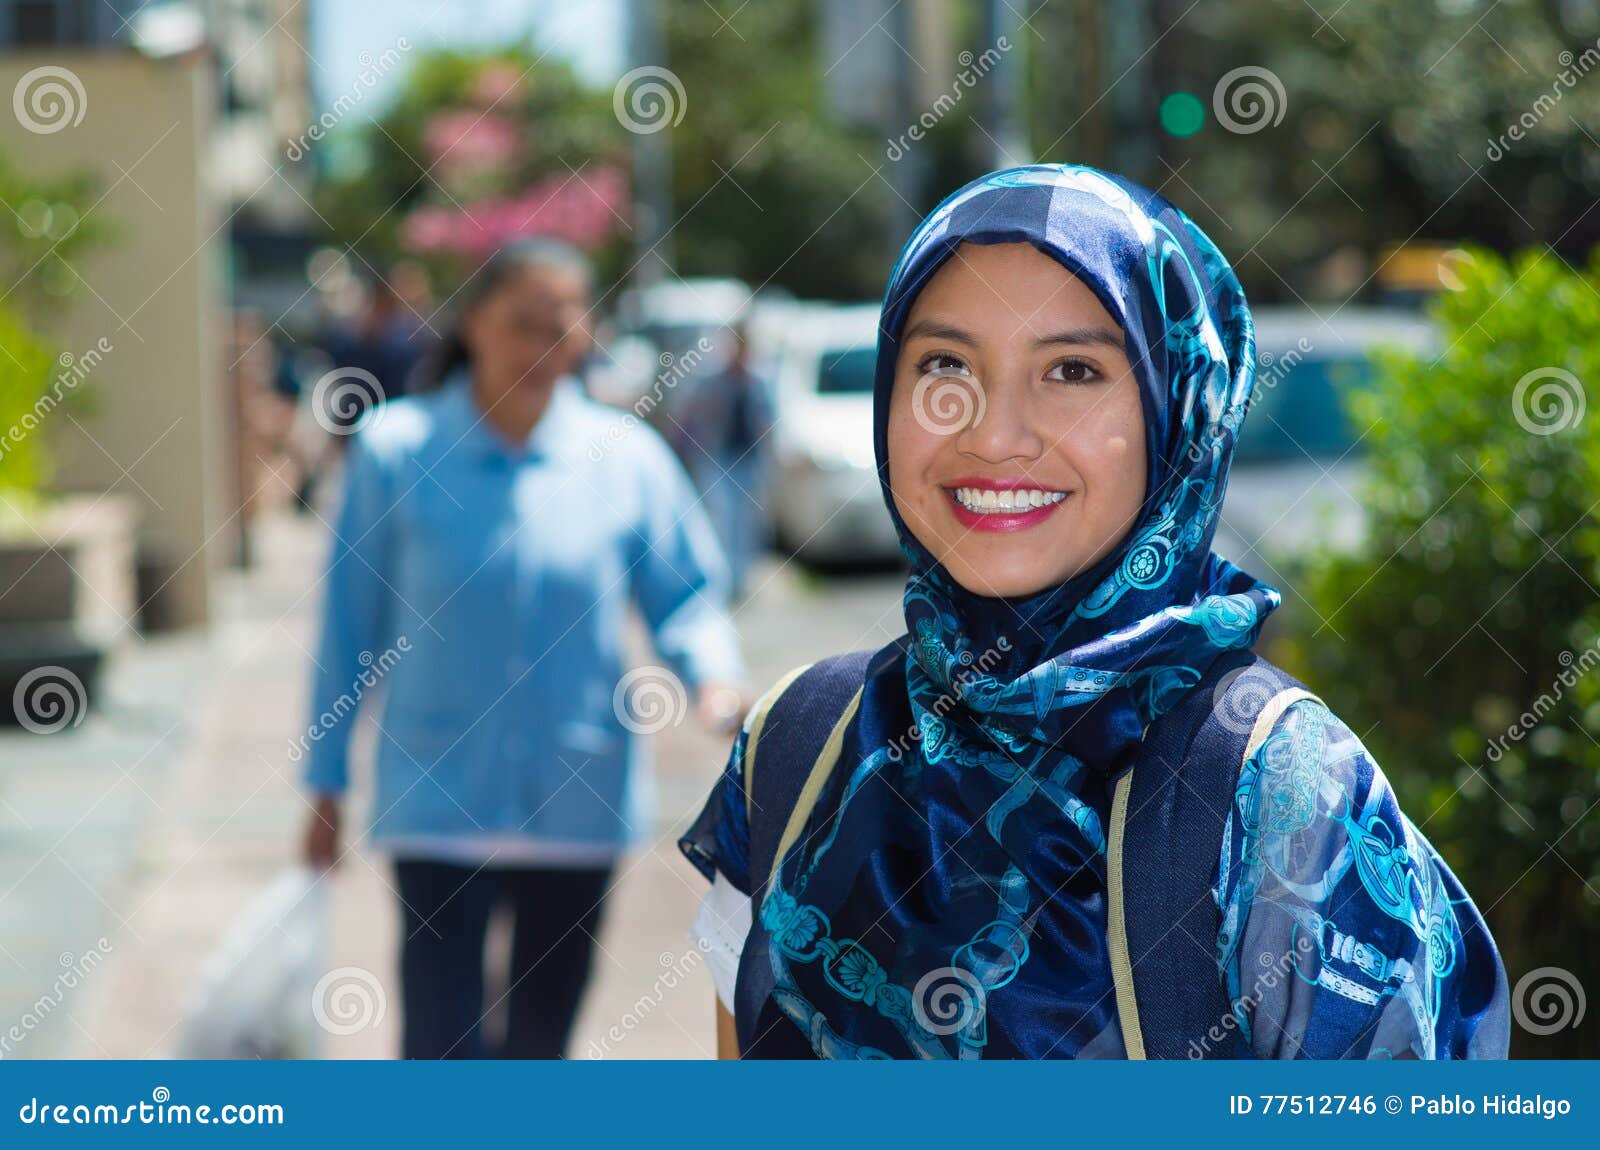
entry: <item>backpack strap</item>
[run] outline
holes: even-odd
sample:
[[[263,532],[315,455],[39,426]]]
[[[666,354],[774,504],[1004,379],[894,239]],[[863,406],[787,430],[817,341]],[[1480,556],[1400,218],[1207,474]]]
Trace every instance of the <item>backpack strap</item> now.
[[[898,657],[904,649],[901,639],[877,652],[860,651],[823,660],[791,672],[761,700],[748,720],[742,780],[747,806],[750,894],[754,908],[764,901],[773,868],[795,842],[839,758],[845,732],[857,713],[867,678],[883,657]],[[774,1036],[760,1022],[769,1006],[770,976],[748,977],[746,971],[770,971],[767,935],[753,931],[741,955],[735,994],[735,1021],[740,1051],[751,1051],[758,1040],[774,1051]],[[797,1045],[782,1057],[810,1057],[811,1044],[796,1032]]]
[[[773,866],[793,842],[839,756],[844,733],[857,710],[873,651],[863,650],[824,659],[789,673],[767,697],[765,709],[753,716],[746,744],[744,765],[750,846],[750,874],[753,896],[761,895]]]
[[[1222,841],[1231,813],[1241,768],[1263,743],[1290,704],[1316,697],[1295,679],[1247,650],[1221,655],[1177,704],[1149,725],[1137,761],[1115,783],[1108,840],[1108,929],[1112,971],[1125,1048],[1129,1059],[1232,1058],[1236,1026],[1224,1021],[1234,1014],[1217,969],[1216,944],[1220,919],[1213,892]]]

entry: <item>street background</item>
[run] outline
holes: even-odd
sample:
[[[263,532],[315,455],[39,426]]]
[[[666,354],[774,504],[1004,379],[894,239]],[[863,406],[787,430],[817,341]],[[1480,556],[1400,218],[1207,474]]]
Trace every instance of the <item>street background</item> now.
[[[5,861],[8,880],[3,959],[52,979],[104,937],[111,947],[51,1022],[15,1052],[18,1057],[162,1057],[175,1052],[182,1007],[227,923],[288,861],[306,811],[294,772],[283,761],[285,733],[301,721],[316,602],[305,594],[306,573],[320,563],[327,541],[316,521],[279,513],[266,519],[264,562],[247,577],[226,577],[218,591],[217,618],[203,639],[153,640],[121,662],[104,684],[105,701],[59,752],[8,756]],[[608,908],[591,991],[573,1041],[575,1057],[710,1057],[714,1051],[711,984],[687,932],[705,882],[680,856],[674,839],[700,807],[725,758],[725,744],[687,722],[663,733],[657,745],[660,803],[650,849],[626,860]],[[872,575],[823,587],[797,571],[768,562],[737,618],[757,681],[774,679],[815,650],[881,645],[898,633],[898,579]],[[344,860],[330,884],[334,931],[329,965],[369,970],[381,987],[395,985],[398,919],[386,859],[360,847]],[[395,1057],[398,1000],[380,1023],[324,1038],[328,1057]],[[1,1007],[8,1017],[27,1013],[43,988],[26,978],[6,977]],[[686,972],[669,992],[660,979],[669,967]],[[614,1026],[627,1036],[621,1042],[606,1037]]]
[[[1031,161],[1095,163],[1162,191],[1209,232],[1236,267],[1258,317],[1260,397],[1239,447],[1216,548],[1284,592],[1263,648],[1347,717],[1490,921],[1514,988],[1517,1057],[1600,1056],[1600,1026],[1589,1007],[1600,927],[1600,422],[1586,402],[1600,359],[1600,9],[1576,0],[599,0],[579,5],[542,0],[0,0],[0,647],[0,1057],[157,1057],[177,1052],[208,961],[239,917],[296,858],[307,810],[291,748],[304,732],[321,581],[347,434],[409,388],[473,273],[508,239],[548,234],[583,248],[599,271],[588,392],[664,435],[687,467],[742,579],[734,615],[757,688],[822,654],[883,644],[900,632],[901,568],[872,467],[870,393],[877,298],[910,228],[946,194],[985,170]],[[686,933],[704,883],[674,847],[725,761],[728,743],[685,719],[656,734],[655,845],[624,861],[571,1057],[709,1057],[712,985]],[[334,935],[317,962],[341,1002],[311,1033],[329,1057],[396,1056],[395,903],[386,861],[359,843],[326,885]],[[701,395],[742,348],[770,414],[754,444],[718,446]]]

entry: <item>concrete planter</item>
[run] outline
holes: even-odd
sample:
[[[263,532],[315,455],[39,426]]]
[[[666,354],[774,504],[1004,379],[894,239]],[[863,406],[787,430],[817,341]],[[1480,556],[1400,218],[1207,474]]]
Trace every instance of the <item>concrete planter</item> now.
[[[64,699],[79,720],[93,693],[105,650],[137,623],[136,569],[137,517],[133,502],[123,496],[68,496],[52,502],[22,525],[0,532],[0,723],[19,723],[45,732],[60,729],[51,711],[35,712],[39,704],[49,708],[51,695]]]
[[[0,624],[72,624],[87,638],[108,642],[135,622],[137,611],[136,573],[137,517],[133,502],[123,495],[67,496],[51,502],[23,526],[0,531]]]
[[[0,726],[20,726],[40,734],[51,734],[79,726],[97,692],[105,654],[104,646],[87,640],[69,625],[0,624]]]

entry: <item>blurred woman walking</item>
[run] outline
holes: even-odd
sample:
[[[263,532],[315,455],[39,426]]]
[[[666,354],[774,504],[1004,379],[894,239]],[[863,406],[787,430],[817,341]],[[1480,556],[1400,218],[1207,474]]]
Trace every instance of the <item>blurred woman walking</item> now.
[[[458,327],[441,347],[432,390],[385,405],[353,438],[329,567],[311,713],[328,717],[309,747],[304,778],[315,808],[304,836],[307,859],[324,868],[338,859],[352,711],[378,665],[383,681],[371,823],[371,842],[390,855],[401,914],[405,1058],[560,1058],[577,1012],[614,863],[650,826],[638,733],[663,726],[695,696],[703,722],[723,728],[738,720],[744,671],[725,606],[726,568],[683,469],[656,434],[587,399],[571,373],[588,348],[591,274],[581,254],[554,241],[528,239],[499,252],[464,289]],[[497,905],[509,906],[514,921],[508,990],[486,1003],[483,971],[487,920]],[[666,668],[623,669],[623,627],[629,606],[639,607]],[[503,1001],[509,1021],[504,1045],[489,1046],[480,1021]]]

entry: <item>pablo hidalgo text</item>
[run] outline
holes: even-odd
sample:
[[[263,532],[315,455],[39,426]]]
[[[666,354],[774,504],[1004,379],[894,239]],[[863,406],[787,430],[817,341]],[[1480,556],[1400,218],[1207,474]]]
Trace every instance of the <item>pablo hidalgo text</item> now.
[[[1483,1095],[1480,1100],[1458,1094],[1429,1096],[1413,1094],[1410,1098],[1410,1113],[1430,1115],[1469,1115],[1539,1117],[1548,1120],[1569,1114],[1571,1110],[1570,1102],[1564,1098],[1547,1098],[1537,1094],[1532,1096],[1511,1094]]]

